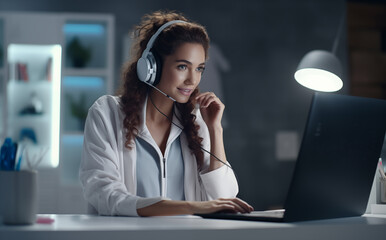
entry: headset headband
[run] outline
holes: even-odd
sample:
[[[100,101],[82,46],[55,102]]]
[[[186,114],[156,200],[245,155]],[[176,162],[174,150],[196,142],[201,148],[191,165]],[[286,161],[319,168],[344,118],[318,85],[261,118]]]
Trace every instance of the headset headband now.
[[[187,23],[186,21],[180,20],[172,20],[174,21],[170,21],[162,25],[150,39],[145,50],[144,51],[142,55],[142,57],[146,56],[152,47],[154,43],[154,42],[158,36],[164,29],[173,24],[178,23]]]

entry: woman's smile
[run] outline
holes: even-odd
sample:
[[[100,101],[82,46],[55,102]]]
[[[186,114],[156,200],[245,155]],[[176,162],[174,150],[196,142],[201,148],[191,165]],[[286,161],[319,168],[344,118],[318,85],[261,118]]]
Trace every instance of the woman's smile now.
[[[177,88],[181,94],[185,95],[186,96],[190,96],[193,91],[193,89],[183,88]]]

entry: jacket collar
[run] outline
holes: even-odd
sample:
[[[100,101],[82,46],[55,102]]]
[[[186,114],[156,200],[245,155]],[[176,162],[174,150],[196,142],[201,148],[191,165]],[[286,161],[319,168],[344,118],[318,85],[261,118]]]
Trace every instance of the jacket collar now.
[[[138,136],[144,139],[150,140],[154,141],[146,125],[146,112],[148,97],[148,95],[147,95],[143,104],[142,109],[142,113],[140,116],[140,123],[138,127]],[[177,136],[181,134],[182,130],[178,127],[173,124],[172,123],[170,133],[168,139],[167,145],[168,145],[170,141],[174,140]],[[176,116],[180,117],[181,116],[179,111],[178,110],[174,104],[173,108],[174,112],[172,120],[175,124],[183,128],[182,124]]]

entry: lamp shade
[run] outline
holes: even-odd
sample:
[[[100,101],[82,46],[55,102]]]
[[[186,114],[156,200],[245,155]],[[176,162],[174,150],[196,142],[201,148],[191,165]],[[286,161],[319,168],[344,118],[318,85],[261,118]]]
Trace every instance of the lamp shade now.
[[[313,50],[305,55],[302,59],[299,64],[296,72],[294,76],[297,82],[302,85],[308,88],[319,91],[328,92],[332,92],[337,91],[342,88],[343,82],[341,79],[342,73],[342,69],[341,64],[339,60],[335,55],[330,52],[322,50]]]

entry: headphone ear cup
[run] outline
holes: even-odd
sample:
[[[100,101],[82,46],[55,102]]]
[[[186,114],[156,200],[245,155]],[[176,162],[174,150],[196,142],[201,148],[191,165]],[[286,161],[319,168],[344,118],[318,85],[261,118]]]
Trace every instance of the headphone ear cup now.
[[[152,54],[154,58],[154,63],[156,66],[155,81],[154,79],[153,86],[156,86],[160,81],[162,73],[162,66],[163,68],[161,56],[155,51],[152,51]]]
[[[146,83],[154,85],[155,75],[156,77],[157,66],[152,52],[148,52],[147,55],[141,57],[137,62],[137,75],[139,80]]]
[[[148,56],[143,57],[143,55],[137,62],[137,75],[139,80],[143,82],[149,82],[149,80],[151,80],[152,71],[151,66],[152,68],[151,63],[149,60]]]

